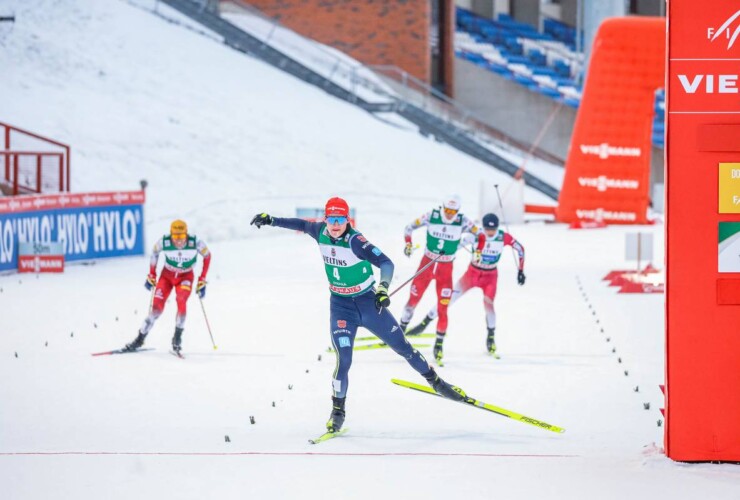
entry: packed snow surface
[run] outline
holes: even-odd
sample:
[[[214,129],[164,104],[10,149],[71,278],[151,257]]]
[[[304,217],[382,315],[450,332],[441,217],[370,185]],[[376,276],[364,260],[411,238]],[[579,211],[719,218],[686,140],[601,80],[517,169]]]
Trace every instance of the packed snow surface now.
[[[182,361],[167,353],[174,327],[175,302],[171,299],[145,344],[154,350],[134,354],[92,357],[91,353],[118,348],[133,339],[148,309],[149,295],[142,286],[148,269],[148,255],[69,266],[62,275],[0,275],[0,476],[4,498],[378,498],[701,498],[737,498],[740,485],[738,466],[676,464],[661,454],[664,328],[662,295],[619,295],[600,279],[610,270],[635,266],[624,260],[624,234],[641,229],[656,238],[655,265],[662,266],[662,226],[572,231],[563,226],[532,222],[507,228],[526,247],[526,285],[517,287],[514,258],[502,256],[496,302],[499,361],[486,355],[482,293],[474,289],[451,308],[443,377],[484,401],[566,428],[565,434],[555,434],[507,418],[395,386],[392,377],[423,383],[423,379],[390,350],[358,351],[354,356],[347,402],[347,435],[315,446],[307,442],[321,433],[329,412],[334,355],[325,351],[329,345],[328,291],[319,252],[310,237],[285,230],[248,226],[255,212],[292,217],[296,207],[321,207],[328,196],[343,195],[357,211],[357,227],[396,262],[394,289],[415,271],[420,255],[403,257],[403,227],[454,191],[463,197],[463,211],[476,218],[480,182],[508,184],[507,177],[447,146],[397,128],[251,58],[231,50],[192,23],[176,24],[152,13],[153,1],[5,0],[0,10],[15,13],[16,23],[0,34],[0,119],[71,144],[74,191],[136,189],[141,178],[149,180],[146,209],[147,248],[178,217],[209,244],[213,257],[204,309],[194,295],[189,302]],[[407,288],[393,296],[391,310],[398,315],[409,293]],[[434,301],[430,289],[413,319],[418,322]],[[467,268],[468,255],[460,251],[456,265],[456,278]],[[527,203],[548,201],[527,188]],[[205,313],[218,348],[211,345]],[[158,12],[177,18],[160,3]],[[431,359],[431,346],[419,349]]]

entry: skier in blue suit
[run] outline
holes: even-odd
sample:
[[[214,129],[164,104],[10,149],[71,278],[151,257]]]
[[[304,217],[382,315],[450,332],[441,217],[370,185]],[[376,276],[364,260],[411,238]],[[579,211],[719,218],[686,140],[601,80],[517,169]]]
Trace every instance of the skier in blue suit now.
[[[349,207],[345,200],[335,197],[326,202],[324,222],[309,222],[302,219],[273,217],[262,212],[252,219],[251,224],[259,227],[266,225],[301,231],[308,234],[318,242],[323,259],[331,293],[330,306],[330,329],[332,341],[338,360],[333,379],[333,404],[330,418],[326,425],[328,433],[340,431],[345,419],[345,404],[348,382],[348,374],[352,361],[353,346],[358,326],[363,326],[369,330],[409,363],[414,370],[421,374],[438,394],[457,401],[464,400],[464,392],[442,380],[421,354],[409,344],[396,320],[387,308],[390,304],[388,289],[395,269],[392,261],[349,224]],[[376,288],[372,265],[380,268],[380,281]]]

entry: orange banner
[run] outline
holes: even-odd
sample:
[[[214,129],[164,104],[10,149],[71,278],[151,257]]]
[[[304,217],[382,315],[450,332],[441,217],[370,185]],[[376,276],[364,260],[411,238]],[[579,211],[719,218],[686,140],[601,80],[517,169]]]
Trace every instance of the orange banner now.
[[[587,219],[619,224],[642,224],[648,222],[651,137],[655,90],[664,86],[665,61],[665,19],[648,17],[610,18],[602,23],[595,38],[583,94],[576,121],[566,164],[565,176],[556,213],[557,220],[565,222]]]

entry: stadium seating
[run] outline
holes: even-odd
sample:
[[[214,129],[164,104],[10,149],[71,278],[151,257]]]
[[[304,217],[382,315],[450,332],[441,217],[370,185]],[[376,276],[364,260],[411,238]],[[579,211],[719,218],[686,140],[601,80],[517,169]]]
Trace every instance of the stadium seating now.
[[[461,7],[456,7],[455,54],[459,57],[554,100],[574,108],[579,108],[582,92],[581,80],[584,66],[584,54],[575,51],[576,30],[556,20],[545,19],[542,32],[538,32],[534,26],[516,21],[506,14],[499,14],[495,20],[479,16]],[[664,92],[660,91],[656,93],[655,115],[652,140],[654,145],[663,148],[664,122]]]

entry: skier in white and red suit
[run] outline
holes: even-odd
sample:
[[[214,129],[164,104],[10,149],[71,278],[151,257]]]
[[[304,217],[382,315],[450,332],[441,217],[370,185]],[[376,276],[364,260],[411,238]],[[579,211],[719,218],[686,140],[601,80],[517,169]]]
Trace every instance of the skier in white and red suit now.
[[[211,258],[211,254],[204,241],[194,235],[188,234],[187,224],[181,220],[174,220],[171,225],[169,234],[162,237],[155,243],[150,261],[150,270],[144,286],[149,290],[156,286],[150,312],[141,327],[135,340],[125,346],[125,350],[134,351],[142,346],[147,335],[163,311],[166,301],[174,288],[177,306],[176,326],[172,342],[173,351],[180,353],[182,337],[186,315],[186,305],[194,284],[194,269],[199,253],[203,259],[203,263],[200,275],[195,285],[195,290],[201,299],[205,297],[206,287],[206,278]],[[160,253],[165,255],[164,267],[157,281],[156,271]]]
[[[484,308],[486,313],[487,335],[486,344],[488,352],[495,355],[496,351],[495,338],[496,317],[494,306],[498,277],[497,266],[505,246],[511,246],[516,251],[518,258],[518,268],[517,281],[519,285],[524,285],[525,281],[524,268],[525,249],[514,237],[499,228],[499,219],[494,213],[484,215],[482,223],[485,239],[485,244],[479,257],[474,255],[468,268],[465,273],[454,286],[450,306],[470,289],[477,287],[482,289],[484,296]],[[407,336],[422,334],[424,329],[437,315],[437,308],[432,308],[422,322],[406,332]],[[463,245],[477,243],[470,235],[465,235]]]
[[[436,360],[440,365],[443,355],[443,342],[448,323],[447,310],[452,294],[453,262],[463,233],[468,232],[478,236],[477,252],[482,251],[485,241],[483,233],[470,219],[460,212],[461,204],[460,199],[456,194],[445,200],[443,204],[415,220],[405,228],[405,256],[410,257],[413,250],[412,241],[412,231],[425,225],[427,229],[426,246],[418,270],[437,258],[436,262],[414,279],[411,285],[410,296],[401,316],[400,325],[404,332],[412,318],[415,309],[432,279],[436,281],[438,321],[437,326],[437,335],[433,352]]]

